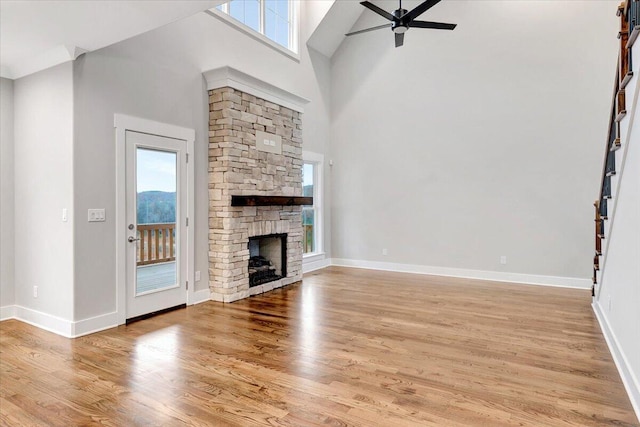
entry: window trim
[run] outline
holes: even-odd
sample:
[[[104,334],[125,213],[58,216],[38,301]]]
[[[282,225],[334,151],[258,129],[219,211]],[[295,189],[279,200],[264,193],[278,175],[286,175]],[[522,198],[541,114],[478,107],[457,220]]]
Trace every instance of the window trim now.
[[[317,261],[324,258],[324,215],[323,206],[324,190],[323,186],[324,164],[324,155],[307,151],[303,151],[302,156],[303,163],[314,164],[314,200],[313,209],[315,213],[314,220],[315,224],[315,248],[314,252],[303,253],[303,263]]]
[[[264,0],[260,0],[260,31],[257,31],[240,21],[236,19],[226,12],[220,11],[215,7],[207,10],[204,12],[232,26],[249,36],[271,48],[291,58],[300,63],[299,46],[300,48],[299,39],[300,5],[298,0],[290,0],[290,18],[291,20],[289,40],[292,45],[293,49],[288,48],[267,37],[264,33],[264,21],[265,11]],[[224,9],[228,10],[229,1],[220,5]]]

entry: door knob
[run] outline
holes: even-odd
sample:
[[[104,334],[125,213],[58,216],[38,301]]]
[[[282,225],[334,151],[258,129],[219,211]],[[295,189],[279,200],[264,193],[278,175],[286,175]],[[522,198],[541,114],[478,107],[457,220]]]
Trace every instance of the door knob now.
[[[132,243],[141,239],[138,238],[134,238],[133,236],[129,236],[128,238],[128,242]]]

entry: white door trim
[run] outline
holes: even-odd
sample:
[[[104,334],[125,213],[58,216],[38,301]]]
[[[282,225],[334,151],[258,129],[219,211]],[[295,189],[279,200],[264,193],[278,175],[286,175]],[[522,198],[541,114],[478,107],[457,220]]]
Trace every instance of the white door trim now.
[[[186,148],[189,161],[187,165],[187,211],[186,215],[189,219],[189,225],[187,229],[187,272],[186,279],[189,284],[187,292],[187,305],[195,304],[194,290],[195,286],[194,275],[194,188],[194,163],[193,158],[195,135],[196,130],[122,114],[114,114],[114,120],[116,151],[116,295],[116,311],[119,324],[124,324],[126,320],[126,229],[126,182],[125,155],[126,131],[131,131],[172,138],[186,141]]]

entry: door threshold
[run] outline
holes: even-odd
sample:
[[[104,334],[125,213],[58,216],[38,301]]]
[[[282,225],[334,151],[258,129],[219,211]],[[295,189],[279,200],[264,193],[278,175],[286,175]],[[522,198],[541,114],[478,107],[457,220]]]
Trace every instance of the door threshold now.
[[[132,323],[150,318],[159,315],[167,313],[173,311],[181,309],[186,308],[186,303],[152,312],[138,316],[126,319],[125,324],[128,325]]]

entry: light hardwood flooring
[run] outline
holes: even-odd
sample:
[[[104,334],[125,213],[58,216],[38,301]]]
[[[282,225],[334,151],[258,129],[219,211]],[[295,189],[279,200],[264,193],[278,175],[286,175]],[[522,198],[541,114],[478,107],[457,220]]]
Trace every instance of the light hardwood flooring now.
[[[306,275],[304,282],[231,304],[209,302],[73,340],[66,339],[13,320],[0,323],[0,424],[11,426],[178,426],[259,425],[314,426],[632,426],[638,423],[591,308],[589,291],[496,283],[333,267]]]

